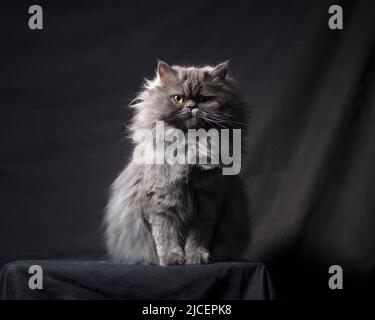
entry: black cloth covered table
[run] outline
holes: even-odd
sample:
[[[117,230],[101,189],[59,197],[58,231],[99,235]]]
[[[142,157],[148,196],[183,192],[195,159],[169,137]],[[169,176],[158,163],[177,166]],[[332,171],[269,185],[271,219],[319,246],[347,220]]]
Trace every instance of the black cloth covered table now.
[[[4,266],[0,274],[0,299],[7,299],[159,299],[272,299],[273,295],[271,282],[265,265],[261,263],[243,262],[218,263],[206,265],[172,266],[167,267],[138,265],[122,265],[101,261],[84,261],[31,260],[13,262]],[[28,284],[31,276],[28,271],[31,265],[40,265],[43,271],[43,289],[30,289]]]

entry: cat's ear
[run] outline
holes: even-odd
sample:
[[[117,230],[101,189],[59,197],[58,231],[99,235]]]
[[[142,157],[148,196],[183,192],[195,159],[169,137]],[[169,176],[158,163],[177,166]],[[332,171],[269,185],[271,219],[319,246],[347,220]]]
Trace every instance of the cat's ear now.
[[[157,73],[159,77],[162,84],[163,85],[165,85],[169,83],[170,82],[175,81],[178,77],[177,71],[170,66],[170,65],[163,61],[159,60],[158,59]]]
[[[224,62],[219,64],[213,68],[213,69],[210,73],[211,77],[215,79],[224,80],[226,77],[228,73],[228,68],[229,62],[228,60]]]

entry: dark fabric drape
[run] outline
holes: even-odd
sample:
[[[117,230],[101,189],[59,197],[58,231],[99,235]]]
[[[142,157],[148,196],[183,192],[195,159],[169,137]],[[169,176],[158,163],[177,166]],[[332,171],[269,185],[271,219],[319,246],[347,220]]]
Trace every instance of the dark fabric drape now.
[[[199,299],[264,300],[273,299],[273,290],[268,273],[264,265],[259,263],[239,262],[211,264],[207,266],[199,265],[163,267],[157,266],[150,266],[118,265],[105,262],[75,261],[52,261],[20,261],[7,264],[0,274],[0,283],[2,287],[0,294],[0,299],[25,299],[29,300],[62,299],[143,299],[194,300]],[[29,267],[36,264],[43,269],[43,288],[31,290],[29,286]]]
[[[214,64],[230,58],[231,71],[252,111],[251,125],[246,145],[248,157],[243,166],[243,175],[248,185],[251,240],[247,259],[268,263],[279,297],[338,297],[370,294],[375,262],[375,90],[374,65],[375,1],[297,1],[280,0],[222,1],[121,1],[50,1],[41,3],[44,11],[44,30],[32,31],[27,27],[28,7],[35,3],[20,1],[2,1],[0,13],[1,28],[0,59],[0,259],[1,263],[22,259],[99,259],[104,255],[101,221],[109,186],[128,158],[131,146],[122,133],[131,113],[125,106],[135,96],[143,77],[152,77],[157,58],[176,64]],[[328,267],[334,264],[342,265],[344,273],[344,290],[331,291],[328,287]],[[328,7],[333,4],[341,5],[344,12],[344,30],[328,29]]]

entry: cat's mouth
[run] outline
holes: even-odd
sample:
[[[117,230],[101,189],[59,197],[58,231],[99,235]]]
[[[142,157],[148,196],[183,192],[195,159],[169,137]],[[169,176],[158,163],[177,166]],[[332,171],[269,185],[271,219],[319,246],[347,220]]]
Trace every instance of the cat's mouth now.
[[[187,114],[186,118],[189,119],[194,119],[198,120],[199,116],[198,112],[191,112],[191,111]]]
[[[189,114],[186,119],[185,121],[186,125],[187,129],[194,128],[198,125],[198,117],[196,116],[197,115]]]
[[[183,130],[188,129],[196,129],[200,128],[204,126],[204,123],[199,111],[197,110],[181,113],[178,116],[169,118],[170,119],[163,120],[175,127]]]
[[[199,116],[197,110],[192,110],[194,111],[189,111],[186,116],[185,122],[188,129],[191,128],[196,128],[199,122]]]

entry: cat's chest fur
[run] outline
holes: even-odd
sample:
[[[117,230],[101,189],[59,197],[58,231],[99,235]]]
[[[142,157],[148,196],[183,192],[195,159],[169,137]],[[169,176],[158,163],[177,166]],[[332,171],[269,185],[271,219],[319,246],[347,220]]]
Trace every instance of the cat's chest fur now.
[[[207,196],[207,194],[215,195],[219,192],[221,183],[220,180],[220,175],[217,169],[207,170],[203,170],[197,166],[189,165],[175,165],[171,166],[166,164],[164,165],[159,165],[145,166],[144,171],[143,190],[147,190],[144,204],[147,209],[148,214],[155,212],[169,212],[184,220],[194,215],[194,211],[199,204],[200,199]]]

